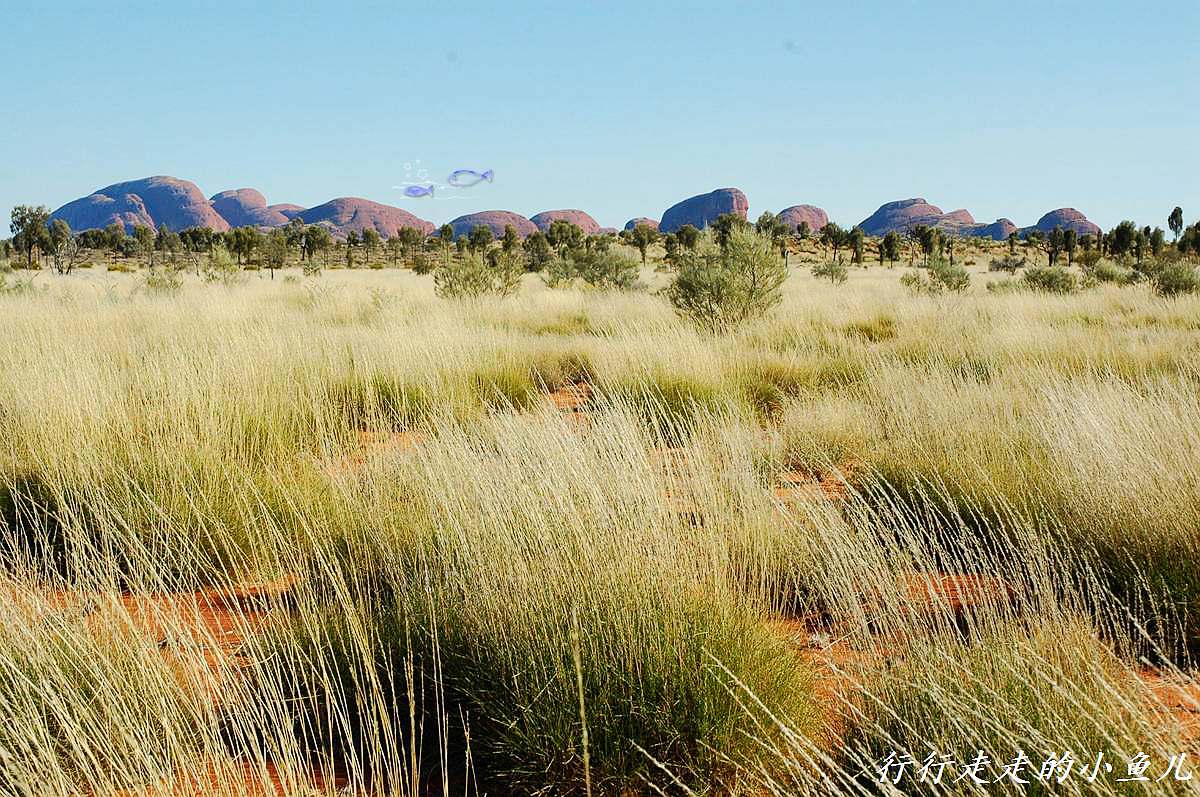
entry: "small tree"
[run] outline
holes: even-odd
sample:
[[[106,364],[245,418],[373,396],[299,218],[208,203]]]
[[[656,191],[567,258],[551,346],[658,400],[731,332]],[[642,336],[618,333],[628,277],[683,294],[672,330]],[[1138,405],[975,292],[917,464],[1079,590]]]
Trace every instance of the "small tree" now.
[[[404,248],[401,243],[398,233],[387,238],[384,242],[383,247],[390,261],[393,268],[398,267],[401,254]]]
[[[1184,220],[1182,208],[1177,206],[1172,211],[1168,218],[1168,224],[1169,228],[1173,233],[1176,243],[1184,227]]]
[[[353,255],[354,249],[359,246],[361,240],[356,231],[352,230],[347,233],[345,241],[345,250],[346,268],[350,269],[354,268],[354,262]]]
[[[104,228],[104,238],[105,246],[111,254],[110,261],[115,260],[116,255],[124,252],[124,244],[126,237],[126,232],[124,226],[118,223],[111,223]]]
[[[365,263],[369,268],[372,255],[375,249],[379,247],[381,240],[380,233],[373,227],[365,227],[361,234],[361,244],[364,251]]]
[[[837,261],[839,250],[846,239],[846,233],[839,225],[833,222],[830,222],[822,228],[820,238],[822,244],[827,251],[831,248],[833,252],[833,259]]]
[[[527,236],[522,245],[529,271],[540,271],[547,267],[553,256],[552,248],[545,234],[540,231],[536,231]]]
[[[473,227],[470,232],[468,240],[468,245],[471,251],[477,253],[481,254],[485,252],[494,240],[494,235],[490,227],[486,225],[480,224]]]
[[[275,270],[285,266],[289,250],[288,237],[286,230],[277,228],[271,231],[264,246],[266,264],[270,272],[270,279],[274,279]]]
[[[508,254],[515,254],[521,243],[519,234],[514,226],[510,224],[506,224],[500,242],[502,251]]]
[[[1009,234],[1007,239],[1010,255],[1015,255],[1017,245],[1019,241],[1019,233],[1015,231]]]
[[[54,270],[61,275],[66,275],[71,272],[78,258],[81,248],[78,240],[72,234],[68,223],[62,219],[56,219],[51,222],[48,233],[49,248],[53,259]]]
[[[1056,226],[1042,242],[1043,251],[1047,254],[1049,266],[1055,266],[1059,253],[1063,250],[1065,243],[1065,234],[1064,229],[1060,226]]]
[[[690,224],[684,224],[678,229],[674,233],[680,245],[685,249],[691,251],[695,251],[700,239],[700,230]]]
[[[148,258],[148,264],[152,269],[155,263],[153,258],[155,239],[155,231],[149,227],[144,225],[135,225],[133,232],[133,237],[137,251]]]
[[[894,231],[889,231],[884,236],[880,244],[880,256],[881,264],[885,258],[894,264],[900,258],[900,235]]]
[[[1078,236],[1077,231],[1073,228],[1067,228],[1064,232],[1063,247],[1067,257],[1067,263],[1068,267],[1072,266],[1074,262],[1074,254],[1076,250],[1078,241]]]
[[[1152,256],[1156,258],[1161,255],[1165,246],[1165,234],[1162,229],[1156,227],[1151,233],[1149,237],[1149,245]]]
[[[852,249],[852,261],[857,265],[864,265],[865,236],[861,227],[855,226],[846,235],[846,239],[847,245]]]
[[[716,242],[722,249],[727,245],[734,230],[748,228],[750,224],[739,214],[730,212],[719,215],[710,225]]]
[[[725,246],[716,250],[682,252],[676,276],[664,293],[679,314],[706,330],[719,332],[763,314],[779,303],[782,297],[782,286],[787,277],[787,269],[775,255],[771,241],[760,236],[745,224],[731,226]]]
[[[560,257],[564,256],[565,252],[582,246],[585,238],[582,228],[564,219],[554,219],[546,232],[547,241],[557,252]]]
[[[808,221],[804,220],[797,225],[796,231],[798,239],[802,242],[807,240],[811,234],[811,227]]]
[[[332,235],[326,227],[319,225],[308,225],[305,229],[303,246],[306,260],[312,265],[314,257],[318,255],[324,256],[333,244]],[[311,275],[320,271],[313,272],[311,268],[305,274]]]
[[[1118,224],[1106,237],[1107,246],[1109,254],[1115,257],[1130,253],[1135,247],[1138,231],[1136,225],[1131,221],[1126,220]]]
[[[636,225],[630,233],[629,238],[630,243],[639,251],[643,267],[647,264],[647,249],[656,242],[660,237],[659,232],[652,227],[643,223]]]
[[[14,244],[18,251],[25,254],[27,268],[33,268],[33,254],[35,250],[40,253],[46,251],[50,248],[48,223],[50,219],[50,211],[44,206],[17,205],[11,212],[10,223]]]

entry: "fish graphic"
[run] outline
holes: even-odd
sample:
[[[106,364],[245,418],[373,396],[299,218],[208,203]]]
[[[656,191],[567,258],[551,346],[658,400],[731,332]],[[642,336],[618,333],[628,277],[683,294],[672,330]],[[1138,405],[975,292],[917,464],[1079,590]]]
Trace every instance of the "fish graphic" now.
[[[489,169],[481,173],[477,171],[469,169],[459,169],[454,171],[448,176],[446,181],[449,185],[457,187],[467,187],[483,181],[494,182],[494,171]]]
[[[403,192],[406,196],[416,198],[427,196],[433,197],[435,187],[432,183],[427,185],[411,185],[404,188]]]

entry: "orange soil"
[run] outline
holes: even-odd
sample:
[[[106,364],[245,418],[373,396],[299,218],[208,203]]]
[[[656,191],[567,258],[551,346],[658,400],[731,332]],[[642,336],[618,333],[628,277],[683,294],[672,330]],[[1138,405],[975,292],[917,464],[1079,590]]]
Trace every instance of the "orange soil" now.
[[[847,476],[849,470],[844,470],[840,473],[796,470],[790,470],[780,475],[779,483],[773,490],[776,497],[786,506],[803,501],[809,501],[818,497],[823,497],[833,501],[843,501],[848,498],[850,489]]]
[[[563,386],[549,393],[548,398],[555,408],[565,412],[578,413],[583,413],[587,411],[593,396],[593,390],[590,384],[581,381]]]
[[[357,447],[351,452],[339,458],[330,464],[330,470],[335,473],[342,473],[358,470],[365,466],[369,461],[390,455],[405,453],[413,450],[427,439],[423,433],[412,431],[382,432],[359,430],[357,434]]]
[[[139,789],[120,792],[119,797],[286,797],[290,795],[322,795],[336,793],[345,788],[348,781],[343,777],[324,777],[318,773],[312,773],[300,779],[302,783],[296,784],[297,777],[285,778],[273,763],[267,762],[260,768],[249,761],[226,761],[219,765],[210,761],[195,771],[179,772],[168,782],[150,785]]]
[[[1194,752],[1200,752],[1200,682],[1180,675],[1165,675],[1156,670],[1147,668],[1139,673],[1140,680],[1148,687],[1156,702],[1155,711],[1167,721],[1177,727],[1180,739],[1184,743]]]

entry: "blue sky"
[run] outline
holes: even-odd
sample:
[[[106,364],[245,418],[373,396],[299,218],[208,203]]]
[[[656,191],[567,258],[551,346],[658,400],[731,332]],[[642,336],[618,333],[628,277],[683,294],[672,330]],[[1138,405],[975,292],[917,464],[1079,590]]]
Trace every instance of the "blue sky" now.
[[[476,210],[583,208],[605,225],[619,226],[633,216],[657,217],[676,200],[719,187],[738,186],[749,196],[752,215],[802,202],[822,206],[840,223],[858,223],[884,201],[920,195],[947,211],[965,206],[982,222],[1006,215],[1023,226],[1053,207],[1075,206],[1106,228],[1125,218],[1163,226],[1171,207],[1181,204],[1190,223],[1200,215],[1200,107],[1195,94],[1200,67],[1200,4],[1182,2],[1145,13],[1129,2],[1044,2],[638,3],[543,3],[323,4],[319,12],[293,0],[242,10],[231,5],[172,3],[30,7],[4,14],[5,114],[0,129],[0,215],[19,202],[57,206],[113,182],[161,173],[191,179],[207,196],[228,188],[255,187],[275,201],[311,206],[337,196],[359,196],[400,206],[437,223]],[[494,168],[497,179],[451,199],[408,199],[398,189],[407,163],[438,180],[455,168]]]

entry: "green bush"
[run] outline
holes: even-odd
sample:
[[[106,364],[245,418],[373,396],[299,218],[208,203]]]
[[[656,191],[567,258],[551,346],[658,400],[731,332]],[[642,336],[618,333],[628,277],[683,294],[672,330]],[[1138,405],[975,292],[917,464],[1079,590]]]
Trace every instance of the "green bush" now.
[[[516,257],[505,253],[498,253],[491,264],[479,253],[467,252],[458,258],[454,258],[434,272],[435,291],[439,297],[455,299],[466,298],[476,298],[487,295],[509,296],[518,289],[523,266]]]
[[[1038,266],[1027,270],[1021,280],[1022,286],[1035,291],[1058,294],[1069,294],[1078,290],[1079,284],[1077,277],[1072,273],[1061,267]]]
[[[839,261],[827,261],[813,266],[811,270],[814,277],[828,279],[835,284],[842,284],[848,279],[848,269],[846,265]]]
[[[556,287],[580,280],[590,286],[601,289],[614,289],[627,290],[633,288],[638,276],[639,269],[638,262],[613,251],[596,251],[574,250],[565,257],[556,257],[549,262],[544,280],[551,287]]]
[[[1154,290],[1159,296],[1168,298],[1195,293],[1200,287],[1200,281],[1194,265],[1182,260],[1177,260],[1163,264],[1156,272],[1151,279]]]
[[[1027,265],[1027,260],[1023,257],[1019,257],[1012,254],[1006,254],[1000,258],[991,260],[989,264],[988,270],[1013,274],[1019,269]]]
[[[918,294],[938,295],[945,291],[956,293],[964,292],[970,285],[970,276],[964,267],[944,261],[934,260],[923,275],[920,271],[910,271],[900,278],[900,284]]]
[[[1114,283],[1120,285],[1128,285],[1137,282],[1140,278],[1139,273],[1131,269],[1123,267],[1114,262],[1097,260],[1091,265],[1084,265],[1083,269],[1086,277],[1099,283]]]
[[[174,293],[180,290],[183,284],[182,278],[178,271],[167,269],[149,270],[144,279],[144,286],[149,292],[161,294]]]
[[[764,314],[781,301],[783,284],[787,277],[787,269],[770,240],[755,233],[752,228],[739,226],[731,230],[727,244],[722,248],[681,252],[677,274],[665,293],[678,314],[709,331],[720,332]]]

